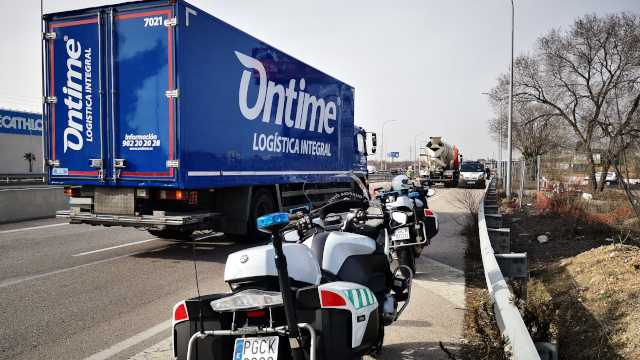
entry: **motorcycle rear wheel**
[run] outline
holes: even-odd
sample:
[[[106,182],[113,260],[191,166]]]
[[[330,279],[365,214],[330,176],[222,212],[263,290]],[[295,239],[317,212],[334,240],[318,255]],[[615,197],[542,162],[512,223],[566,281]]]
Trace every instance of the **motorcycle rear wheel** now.
[[[415,276],[415,257],[413,251],[413,246],[408,246],[403,248],[402,248],[397,251],[398,263],[400,265],[404,265],[410,268]],[[404,268],[400,269],[401,274],[408,278],[409,278],[409,272]]]

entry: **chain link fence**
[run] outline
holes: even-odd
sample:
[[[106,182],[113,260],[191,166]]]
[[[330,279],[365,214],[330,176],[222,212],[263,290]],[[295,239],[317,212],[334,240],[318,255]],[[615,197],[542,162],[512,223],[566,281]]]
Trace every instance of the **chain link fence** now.
[[[532,161],[513,161],[512,166],[512,198],[516,199],[513,210],[521,211],[525,207],[532,207],[537,212],[560,212],[592,221],[615,225],[638,227],[637,211],[640,211],[640,189],[640,165],[630,159],[614,159],[605,151],[592,155],[596,173],[595,178],[596,186],[595,191],[591,178],[591,166],[588,154],[579,152],[559,153],[541,156]],[[502,179],[503,185],[506,181],[506,169],[505,168]],[[607,163],[611,164],[605,169]]]

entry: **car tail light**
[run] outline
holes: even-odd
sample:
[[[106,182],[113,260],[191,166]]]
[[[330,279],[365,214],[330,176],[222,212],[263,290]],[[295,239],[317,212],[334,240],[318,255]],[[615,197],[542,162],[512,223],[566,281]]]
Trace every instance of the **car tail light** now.
[[[246,316],[250,318],[253,317],[261,317],[266,315],[264,314],[266,314],[264,310],[259,310],[257,311],[253,311],[247,312]]]
[[[346,306],[346,301],[339,295],[330,291],[322,290],[321,291],[321,301],[322,307],[335,307]]]
[[[81,188],[78,187],[78,188],[65,187],[64,190],[66,195],[71,196],[81,196]]]
[[[174,308],[174,323],[180,322],[188,319],[188,315],[185,304],[186,303],[182,302],[177,304]]]
[[[432,211],[425,209],[424,212],[425,216],[434,216],[434,213]]]

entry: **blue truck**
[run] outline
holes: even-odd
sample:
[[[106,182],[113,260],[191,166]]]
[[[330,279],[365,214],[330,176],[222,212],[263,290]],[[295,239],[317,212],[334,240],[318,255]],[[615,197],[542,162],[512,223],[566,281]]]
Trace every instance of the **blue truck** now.
[[[232,240],[264,240],[266,235],[257,230],[254,219],[267,213],[286,210],[308,203],[301,190],[305,180],[352,173],[366,181],[367,140],[375,153],[376,137],[354,124],[354,88],[261,41],[181,0],[141,1],[44,15],[43,25],[44,157],[50,184],[64,185],[71,205],[69,210],[59,211],[57,216],[70,219],[71,223],[145,228],[157,237],[185,239],[196,230],[222,231]],[[312,201],[320,205],[328,197],[351,186],[342,182],[330,182],[319,186]]]

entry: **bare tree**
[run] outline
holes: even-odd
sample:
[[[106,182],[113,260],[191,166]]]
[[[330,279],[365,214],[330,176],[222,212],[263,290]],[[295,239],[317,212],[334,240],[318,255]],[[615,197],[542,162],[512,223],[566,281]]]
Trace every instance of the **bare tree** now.
[[[514,93],[519,102],[539,103],[546,107],[546,114],[541,115],[564,120],[574,133],[589,161],[590,180],[593,191],[602,190],[605,176],[601,176],[599,185],[595,181],[595,166],[591,151],[599,144],[605,144],[617,157],[640,136],[640,124],[638,110],[640,99],[639,81],[640,77],[640,18],[637,13],[623,13],[600,16],[593,14],[576,19],[573,25],[565,32],[555,29],[538,39],[532,53],[519,56],[515,62]],[[605,157],[603,163],[606,172],[610,164],[609,159]]]
[[[528,101],[515,101],[513,112],[513,135],[512,139],[514,148],[522,154],[530,167],[538,155],[543,155],[553,152],[559,152],[571,148],[572,134],[564,122],[560,121],[550,114],[546,105]],[[489,98],[496,117],[487,120],[489,133],[495,141],[502,137],[503,148],[507,148],[508,134],[507,126],[508,120],[507,110],[508,106],[508,90],[509,78],[503,74],[498,79],[499,85],[492,89]]]

